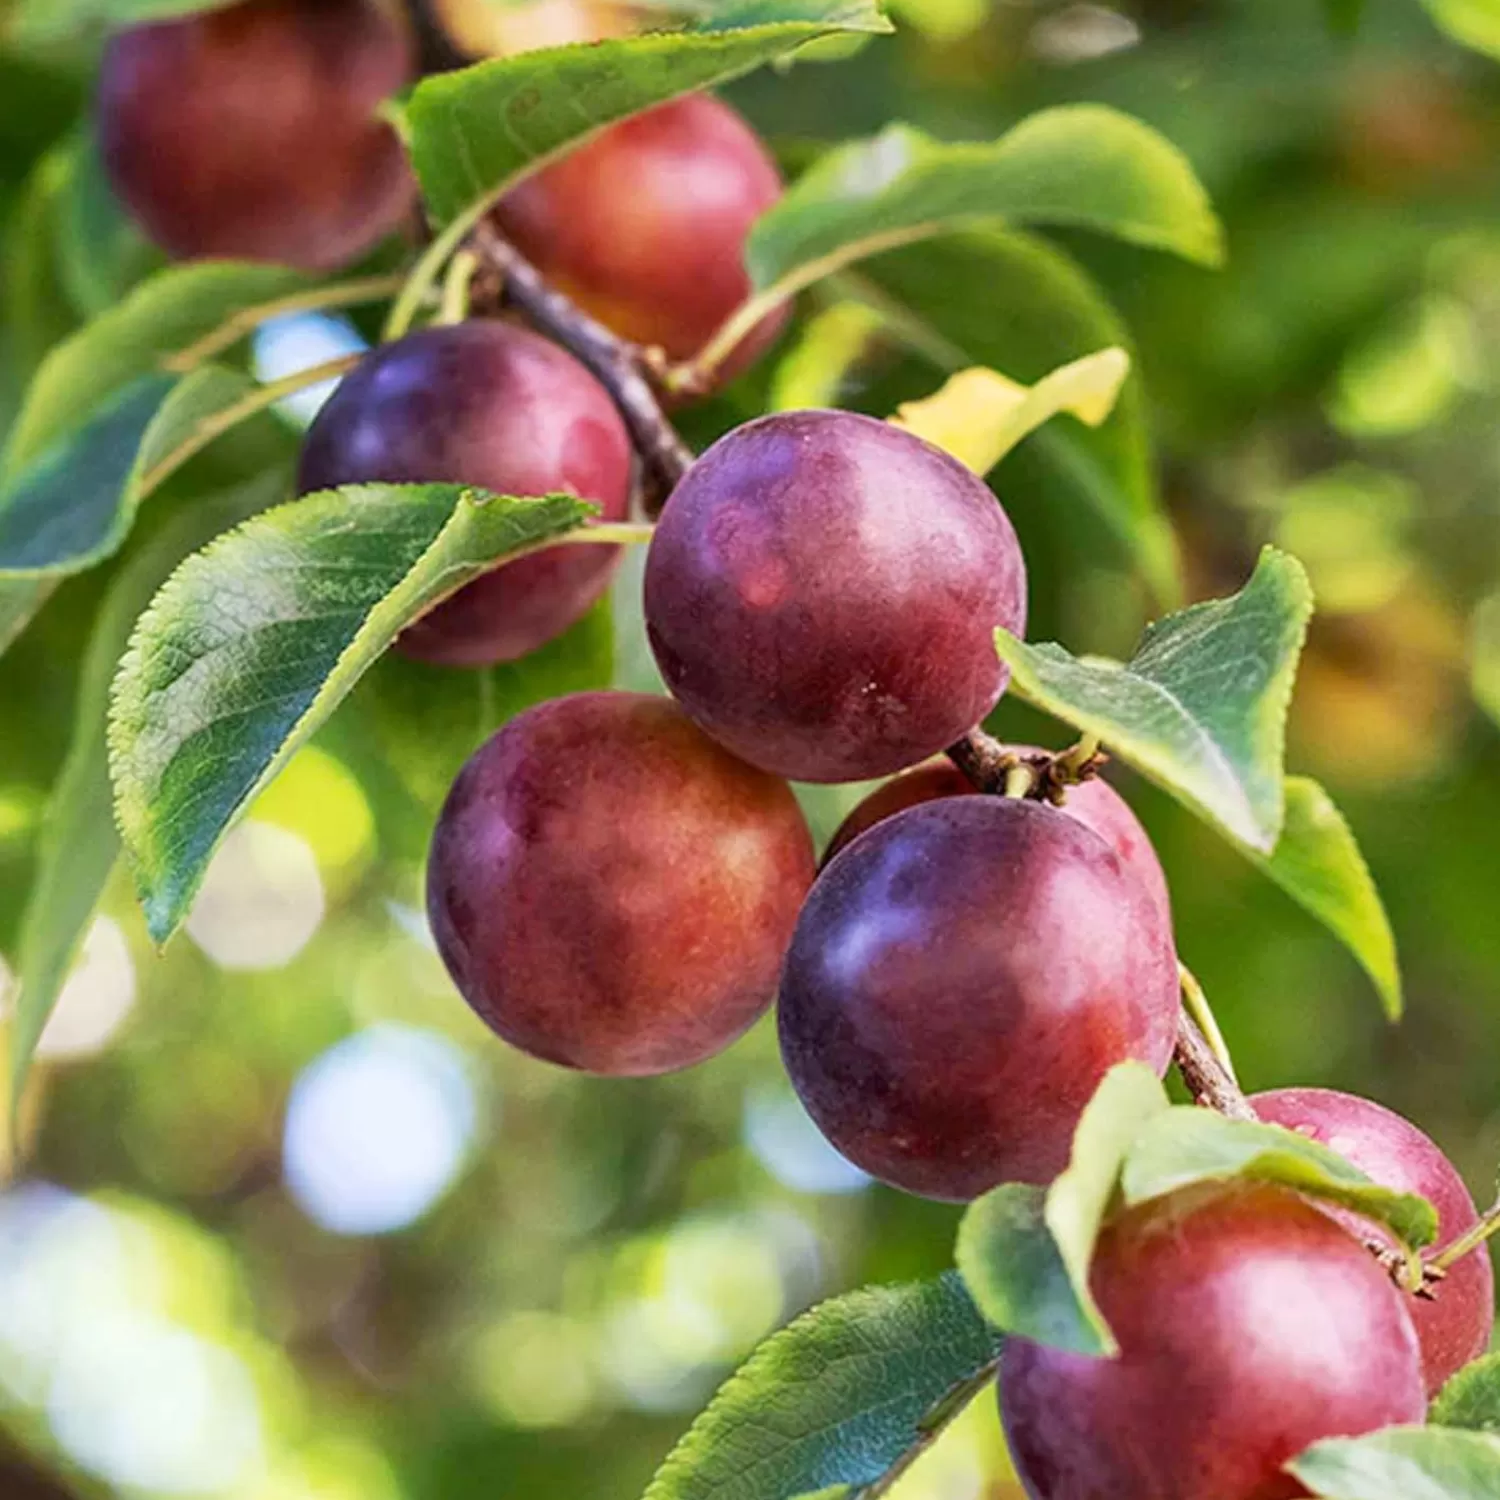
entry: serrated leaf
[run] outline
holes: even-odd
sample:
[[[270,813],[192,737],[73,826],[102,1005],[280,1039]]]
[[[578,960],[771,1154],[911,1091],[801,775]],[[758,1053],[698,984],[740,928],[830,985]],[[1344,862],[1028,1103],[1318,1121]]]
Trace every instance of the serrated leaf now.
[[[1149,626],[1128,665],[1098,658],[1078,659],[1056,644],[1027,645],[1000,629],[996,648],[1013,673],[1010,691],[1100,740],[1113,752],[1243,844],[1266,854],[1274,849],[1284,821],[1283,765],[1286,712],[1313,603],[1304,569],[1290,556],[1266,547],[1249,583],[1234,596],[1191,606]]]
[[[863,264],[851,278],[856,288],[869,288],[899,334],[905,329],[910,344],[948,370],[974,365],[1002,368],[1010,377],[1031,384],[1067,362],[1104,347],[1129,345],[1126,329],[1089,277],[1060,250],[1022,231],[973,231],[883,255]],[[1099,429],[1050,423],[1022,444],[998,469],[994,482],[1002,497],[1018,489],[1034,497],[1037,508],[1062,516],[1081,510],[1100,516],[1139,569],[1163,608],[1175,607],[1182,597],[1176,538],[1160,504],[1145,425],[1139,379],[1128,378],[1112,415]]]
[[[1493,1500],[1500,1492],[1500,1439],[1485,1434],[1434,1427],[1395,1427],[1354,1438],[1331,1439],[1318,1443],[1286,1466],[1314,1495],[1330,1500]]]
[[[1166,1092],[1153,1070],[1137,1062],[1123,1062],[1109,1071],[1086,1108],[1075,1131],[1069,1167],[1048,1187],[1044,1218],[1060,1253],[1081,1306],[1100,1340],[1102,1353],[1115,1354],[1117,1347],[1089,1288],[1089,1273],[1098,1236],[1116,1193],[1126,1153],[1146,1125],[1169,1108]]]
[[[195,497],[126,563],[105,596],[93,625],[78,690],[72,744],[48,800],[40,836],[37,867],[20,930],[16,974],[20,990],[10,1035],[11,1099],[18,1102],[30,1062],[122,847],[112,814],[106,735],[109,688],[138,617],[178,563],[217,533],[262,509],[282,493],[290,475],[274,471],[223,495]]]
[[[1095,428],[1109,417],[1131,368],[1126,351],[1113,347],[1068,363],[1029,388],[992,369],[977,366],[955,374],[931,397],[901,405],[893,422],[938,446],[981,476],[986,476],[1016,444],[1054,416],[1066,413]]]
[[[425,79],[414,91],[404,111],[407,142],[430,215],[441,225],[461,219],[472,222],[513,180],[609,124],[681,94],[721,84],[787,54],[810,41],[842,32],[883,32],[891,29],[872,0],[788,0],[778,5],[724,5],[690,31],[607,40],[585,47],[555,48],[492,61]]]
[[[103,28],[122,28],[156,21],[179,18],[202,11],[224,8],[236,0],[20,0],[7,23],[10,35],[21,44],[34,45],[55,42]]]
[[[1349,825],[1321,785],[1307,777],[1288,777],[1285,783],[1285,819],[1275,850],[1269,857],[1251,854],[1253,861],[1293,898],[1334,933],[1359,962],[1374,983],[1390,1019],[1398,1019],[1403,1009],[1401,977],[1394,934],[1378,891]]]
[[[1090,1292],[1089,1273],[1097,1237],[1116,1194],[1124,1154],[1148,1121],[1169,1107],[1165,1091],[1152,1070],[1129,1061],[1112,1069],[1101,1083],[1075,1129],[1069,1166],[1047,1189],[1021,1184],[1006,1184],[972,1203],[960,1225],[955,1260],[979,1309],[1001,1331],[1080,1354],[1106,1356],[1117,1352],[1116,1342]]]
[[[1230,1119],[1194,1106],[1177,1106],[1148,1123],[1133,1142],[1124,1161],[1120,1187],[1127,1203],[1134,1205],[1202,1182],[1241,1179],[1275,1183],[1338,1205],[1384,1225],[1412,1252],[1432,1243],[1437,1236],[1437,1214],[1425,1198],[1381,1187],[1332,1149],[1294,1131],[1266,1123]]]
[[[1423,4],[1438,27],[1463,45],[1493,57],[1500,57],[1500,5],[1494,0],[1423,0]]]
[[[1438,1426],[1500,1434],[1500,1354],[1491,1354],[1474,1361],[1457,1372],[1441,1389],[1429,1410],[1429,1422]]]
[[[111,764],[117,814],[152,936],[163,943],[181,923],[218,843],[254,796],[321,724],[401,630],[433,604],[505,559],[580,529],[594,508],[571,496],[502,499],[461,485],[356,485],[305,497],[258,517],[200,552],[173,575],[140,622],[114,685],[110,725]]]
[[[1030,1184],[1004,1184],[972,1203],[961,1220],[954,1258],[967,1288],[987,1320],[1001,1331],[1075,1353],[1097,1355],[1106,1352],[1107,1344],[1080,1297],[1058,1246],[1045,1221],[1046,1191]]]
[[[789,1496],[874,1484],[898,1472],[991,1376],[998,1353],[996,1336],[977,1312],[958,1278],[950,1274],[931,1282],[858,1291],[820,1305],[762,1344],[692,1425],[652,1481],[644,1500],[785,1500]]]
[[[844,145],[821,159],[756,223],[747,242],[746,261],[756,293],[715,337],[704,362],[714,364],[779,301],[857,261],[885,250],[985,222],[1086,228],[1213,266],[1222,261],[1222,230],[1186,158],[1157,131],[1105,105],[1068,105],[1037,112],[993,142],[941,143],[904,124],[893,124],[873,138]]]

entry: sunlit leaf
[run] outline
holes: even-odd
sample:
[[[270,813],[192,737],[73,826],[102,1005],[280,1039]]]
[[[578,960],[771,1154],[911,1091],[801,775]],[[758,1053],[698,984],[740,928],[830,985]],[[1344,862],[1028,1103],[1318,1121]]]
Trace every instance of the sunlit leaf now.
[[[1438,1426],[1480,1431],[1500,1435],[1500,1354],[1491,1354],[1474,1361],[1457,1372],[1444,1386],[1435,1399],[1429,1413],[1429,1421]]]
[[[153,937],[164,942],[181,922],[217,845],[250,801],[321,724],[401,630],[442,598],[512,555],[580,529],[594,509],[573,497],[501,498],[456,485],[367,485],[314,494],[255,518],[190,559],[167,583],[140,622],[115,682],[109,735],[117,814]]]

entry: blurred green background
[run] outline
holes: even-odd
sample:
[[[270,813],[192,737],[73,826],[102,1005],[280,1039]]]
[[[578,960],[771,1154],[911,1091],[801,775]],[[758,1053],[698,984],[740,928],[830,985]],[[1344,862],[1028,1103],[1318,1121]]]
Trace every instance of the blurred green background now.
[[[948,1264],[957,1211],[873,1187],[818,1140],[782,1079],[769,1023],[706,1068],[645,1084],[583,1080],[510,1053],[459,1002],[425,939],[416,837],[391,831],[380,770],[336,732],[297,760],[221,854],[185,935],[153,954],[121,873],[45,1039],[0,1204],[0,1497],[211,1496],[229,1500],[630,1500],[723,1375],[764,1335],[814,1300],[864,1282],[927,1275]],[[1290,763],[1325,780],[1348,812],[1391,909],[1404,957],[1410,1014],[1391,1029],[1351,959],[1230,849],[1149,788],[1126,786],[1156,839],[1173,888],[1181,952],[1212,996],[1249,1088],[1308,1081],[1366,1092],[1424,1124],[1488,1201],[1500,1153],[1500,72],[1494,59],[1458,47],[1414,0],[1375,0],[1356,40],[1333,37],[1312,0],[1144,0],[1123,4],[902,0],[900,34],[836,65],[754,77],[731,94],[794,164],[825,143],[904,118],[944,137],[990,138],[1032,108],[1061,101],[1109,101],[1161,128],[1194,162],[1228,227],[1230,261],[1220,274],[1080,237],[1068,245],[1111,295],[1134,339],[1162,481],[1194,598],[1238,587],[1267,540],[1307,562],[1320,600],[1292,718]],[[41,352],[151,267],[71,135],[90,86],[87,55],[0,52],[0,210],[5,222],[0,418],[7,421]],[[71,583],[0,666],[0,996],[48,784],[62,756],[87,616],[106,579]],[[1028,486],[1024,449],[997,476],[1031,562],[1034,638],[1126,652],[1150,607],[1099,521]],[[989,1402],[981,1401],[902,1486],[906,1500],[1013,1496]],[[936,377],[875,345],[841,377],[840,399],[882,413]],[[423,682],[395,672],[386,687],[409,738],[458,743],[498,706],[446,702],[440,733]],[[629,570],[612,606],[583,627],[594,647],[613,628],[619,683],[651,682]],[[761,408],[776,362],[686,422],[698,440]],[[567,680],[567,649],[548,670],[506,681],[516,703]],[[830,328],[805,319],[780,352],[815,362]],[[1001,732],[1061,744],[1059,731],[1002,705]],[[859,792],[808,794],[821,837]],[[954,315],[983,319],[983,295]]]

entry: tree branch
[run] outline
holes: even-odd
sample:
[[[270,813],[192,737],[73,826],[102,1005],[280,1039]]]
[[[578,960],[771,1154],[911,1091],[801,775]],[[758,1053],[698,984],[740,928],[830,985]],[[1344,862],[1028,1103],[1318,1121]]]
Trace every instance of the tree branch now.
[[[542,332],[553,338],[583,363],[610,392],[625,422],[645,470],[647,511],[654,516],[695,458],[668,418],[655,388],[645,372],[649,364],[643,350],[619,337],[575,305],[570,298],[548,285],[534,266],[485,219],[473,231],[468,245],[497,282],[490,292],[497,303],[514,307]]]
[[[1253,1121],[1258,1118],[1238,1085],[1223,1066],[1199,1028],[1184,1010],[1179,1019],[1174,1059],[1183,1080],[1196,1102],[1233,1119]]]

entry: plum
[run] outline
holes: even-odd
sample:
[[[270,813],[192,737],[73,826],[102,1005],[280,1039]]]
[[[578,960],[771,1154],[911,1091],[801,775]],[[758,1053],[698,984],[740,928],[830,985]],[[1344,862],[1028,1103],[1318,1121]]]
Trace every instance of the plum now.
[[[737,760],[704,735],[667,699],[601,691],[570,696],[530,709],[507,724],[473,755],[454,784],[434,834],[428,873],[428,911],[438,949],[464,998],[497,1033],[534,1057],[601,1075],[649,1075],[686,1067],[719,1052],[747,1029],[772,1003],[780,963],[814,871],[811,836],[786,784]]]
[[[1171,929],[1148,889],[1101,837],[1067,814],[1042,804],[995,797],[958,797],[912,806],[857,839],[820,874],[797,925],[781,982],[779,1021],[783,1057],[798,1095],[827,1138],[856,1164],[890,1184],[925,1196],[962,1201],[1005,1181],[1047,1182],[1066,1164],[1077,1119],[1105,1073],[1122,1060],[1136,1058],[1163,1074],[1172,1053],[1180,1001]]]
[[[1430,1138],[1403,1117],[1368,1099],[1320,1088],[1289,1088],[1255,1095],[1249,1101],[1261,1119],[1295,1130],[1336,1150],[1382,1186],[1427,1197],[1439,1215],[1439,1244],[1453,1241],[1475,1226],[1479,1218],[1473,1199],[1456,1169]],[[1434,1394],[1454,1372],[1486,1350],[1495,1321],[1494,1268],[1487,1250],[1482,1247],[1453,1265],[1428,1299],[1409,1295],[1406,1302],[1421,1345],[1428,1390]],[[1387,1240],[1378,1227],[1347,1213],[1330,1210],[1341,1222],[1362,1235]]]
[[[1424,1420],[1426,1403],[1417,1338],[1401,1294],[1373,1255],[1327,1215],[1281,1186],[1240,1183],[1192,1188],[1130,1209],[1103,1230],[1092,1265],[1090,1287],[1121,1349],[1118,1358],[1093,1358],[1012,1338],[1002,1354],[999,1387],[1002,1416],[1017,1470],[1032,1500],[1287,1500],[1307,1493],[1282,1467],[1315,1441]]]
[[[302,493],[360,482],[454,482],[517,497],[569,492],[599,504],[604,519],[621,519],[628,513],[633,458],[628,433],[608,393],[575,358],[536,334],[500,321],[477,321],[422,330],[372,352],[341,384],[308,431],[297,480]],[[522,657],[573,625],[607,589],[619,551],[606,545],[566,545],[521,558],[473,582],[409,628],[397,641],[400,651],[423,660],[453,666],[480,666]]]
[[[644,608],[652,648],[670,691],[701,727],[751,764],[800,781],[831,782],[870,779],[912,766],[960,738],[992,709],[1008,680],[992,641],[996,625],[1019,634],[1025,621],[1025,567],[1012,526],[987,485],[949,455],[889,423],[838,410],[776,414],[748,423],[713,445],[694,464],[669,498],[648,555]]]
[[[744,246],[753,221],[779,199],[783,187],[776,167],[757,135],[730,106],[701,93],[668,102],[612,126],[515,186],[494,213],[497,225],[552,283],[622,336],[682,360],[697,354],[751,291]],[[727,377],[747,367],[774,341],[786,318],[783,309],[766,317],[738,346],[722,373]]]
[[[416,67],[414,39],[405,17],[386,0],[240,0],[237,4],[122,30],[107,43],[98,79],[97,116],[101,154],[109,179],[122,201],[152,239],[176,259],[219,257],[279,262],[313,271],[337,269],[365,252],[399,225],[415,201],[415,183],[397,135],[377,114],[378,105],[410,82]]]

